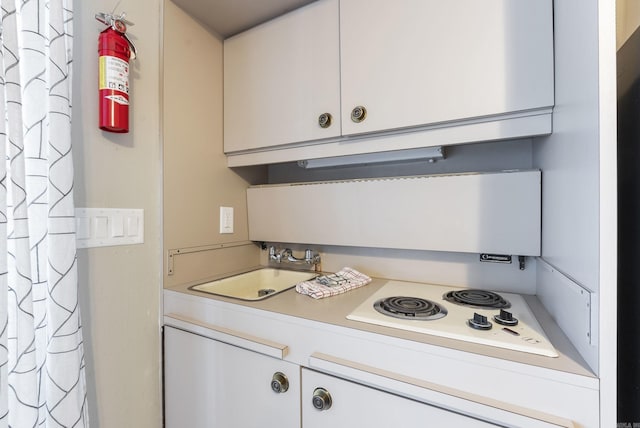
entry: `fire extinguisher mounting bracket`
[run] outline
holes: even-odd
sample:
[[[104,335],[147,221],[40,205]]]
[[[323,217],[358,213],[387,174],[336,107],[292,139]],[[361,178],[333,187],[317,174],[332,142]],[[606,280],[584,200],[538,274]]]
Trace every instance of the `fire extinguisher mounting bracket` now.
[[[131,55],[130,59],[135,59],[137,56],[137,51],[134,45],[130,39],[126,34],[127,28],[129,26],[133,26],[134,23],[125,19],[126,13],[122,12],[119,16],[111,13],[106,13],[100,12],[95,14],[95,18],[99,21],[121,34],[125,39],[130,46],[131,50]]]
[[[126,13],[124,12],[118,16],[111,13],[96,13],[95,18],[99,21],[108,26],[112,27],[113,29],[122,33],[126,32],[127,26],[133,26],[134,23],[125,19]]]

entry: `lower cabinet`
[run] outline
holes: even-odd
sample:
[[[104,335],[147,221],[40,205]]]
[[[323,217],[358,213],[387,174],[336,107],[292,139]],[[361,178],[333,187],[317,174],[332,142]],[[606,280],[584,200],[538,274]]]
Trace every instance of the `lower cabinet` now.
[[[303,428],[352,427],[386,428],[395,426],[410,427],[463,427],[467,428],[482,427],[497,427],[495,425],[423,403],[415,401],[332,376],[302,368],[302,424]]]
[[[359,427],[384,428],[397,425],[405,427],[424,427],[427,422],[432,426],[490,427],[494,425],[452,412],[318,372],[272,357],[168,326],[164,328],[164,358],[165,428],[262,428],[266,427],[293,428]]]
[[[164,326],[164,359],[165,428],[259,428],[270,427],[289,428],[300,427],[300,366],[265,355],[170,327]]]

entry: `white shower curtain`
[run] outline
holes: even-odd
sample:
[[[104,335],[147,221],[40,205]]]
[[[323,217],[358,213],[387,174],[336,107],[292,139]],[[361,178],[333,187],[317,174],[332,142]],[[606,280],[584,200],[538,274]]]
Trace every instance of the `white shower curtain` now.
[[[0,427],[87,427],[88,423],[83,344],[78,299],[73,192],[73,167],[71,153],[71,130],[72,0],[0,0],[2,17],[0,32],[0,104],[5,118],[0,121],[0,160],[0,197]]]

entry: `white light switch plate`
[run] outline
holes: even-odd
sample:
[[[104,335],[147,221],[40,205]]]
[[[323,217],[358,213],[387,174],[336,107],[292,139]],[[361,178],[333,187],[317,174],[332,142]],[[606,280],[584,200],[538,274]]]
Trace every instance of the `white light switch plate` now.
[[[92,247],[126,245],[144,243],[144,210],[140,209],[87,208],[76,208],[75,212],[76,220],[76,244],[77,248],[88,248]]]

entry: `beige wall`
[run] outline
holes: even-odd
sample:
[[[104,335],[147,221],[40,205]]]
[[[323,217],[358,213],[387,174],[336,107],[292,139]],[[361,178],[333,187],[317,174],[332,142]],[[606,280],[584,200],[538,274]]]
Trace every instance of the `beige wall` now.
[[[245,191],[249,181],[264,180],[266,170],[245,170],[242,176],[227,168],[223,148],[223,43],[219,36],[212,33],[170,1],[166,0],[164,18],[163,73],[163,133],[164,165],[163,169],[164,195],[164,230],[165,262],[168,250],[180,250],[180,254],[173,257],[174,267],[172,275],[165,274],[164,285],[168,286],[193,281],[259,264],[257,245],[248,242],[247,215]],[[221,206],[234,207],[234,234],[219,234],[219,210]],[[235,247],[219,248],[224,244],[242,244]]]
[[[82,314],[90,417],[92,428],[131,427],[141,428],[162,426],[160,362],[160,330],[159,319],[161,276],[161,156],[159,93],[161,0],[141,0],[121,3],[119,7],[127,11],[127,18],[135,23],[129,32],[138,49],[139,59],[133,63],[131,77],[131,132],[127,134],[111,134],[100,131],[97,126],[97,37],[104,26],[94,19],[95,12],[109,12],[115,3],[95,0],[74,1],[73,141],[75,176],[75,198],[77,207],[143,208],[145,216],[145,243],[138,245],[95,248],[78,251],[79,289]]]
[[[630,36],[638,27],[640,24],[640,1],[636,0],[616,0],[616,26],[617,48],[619,49]]]

